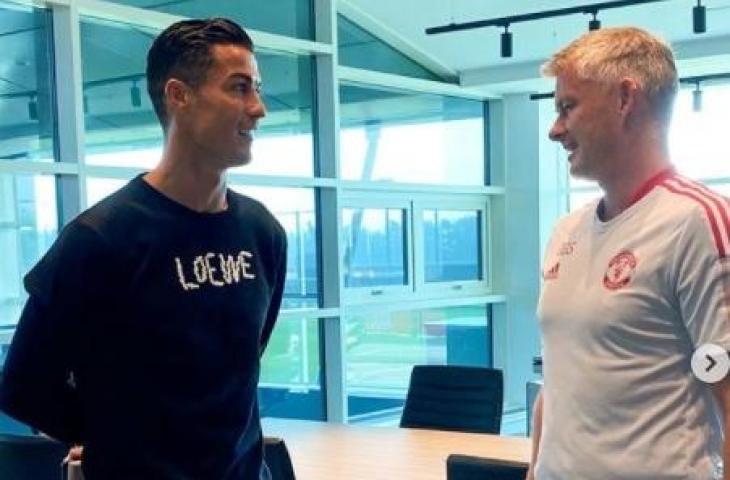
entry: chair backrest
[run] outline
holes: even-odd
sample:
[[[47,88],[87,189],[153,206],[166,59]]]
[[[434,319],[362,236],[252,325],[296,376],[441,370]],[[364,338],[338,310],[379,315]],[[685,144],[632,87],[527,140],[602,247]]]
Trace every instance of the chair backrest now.
[[[503,399],[503,379],[501,370],[479,367],[451,366],[415,366],[412,371],[406,400],[400,424],[401,427],[498,434],[501,426]]]
[[[527,467],[521,466],[517,466],[503,462],[479,457],[465,455],[453,454],[447,458],[447,480],[524,480],[527,472]]]
[[[68,447],[63,444],[42,436],[31,436],[8,434],[0,434],[0,476],[5,479],[20,480],[60,480],[62,476],[62,462],[68,451]]]
[[[270,471],[272,480],[295,480],[295,476],[292,463],[286,446],[284,442],[281,438],[271,437],[264,437],[264,459]]]

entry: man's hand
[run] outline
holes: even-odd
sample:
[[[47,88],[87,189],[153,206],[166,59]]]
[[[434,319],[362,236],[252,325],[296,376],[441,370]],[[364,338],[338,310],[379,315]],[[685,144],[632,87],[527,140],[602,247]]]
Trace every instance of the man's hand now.
[[[65,460],[66,463],[74,461],[81,461],[83,454],[83,446],[75,446],[70,449],[68,454]]]
[[[525,480],[535,480],[534,471],[533,472],[533,467],[531,464],[530,466],[526,475],[526,476]]]

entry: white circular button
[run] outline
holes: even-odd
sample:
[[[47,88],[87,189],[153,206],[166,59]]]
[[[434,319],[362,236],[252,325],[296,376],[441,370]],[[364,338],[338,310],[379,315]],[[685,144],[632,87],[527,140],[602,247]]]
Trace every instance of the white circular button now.
[[[691,365],[694,375],[700,380],[706,383],[714,383],[718,382],[724,378],[730,370],[730,356],[725,349],[717,345],[708,343],[702,345],[695,350],[691,360]]]

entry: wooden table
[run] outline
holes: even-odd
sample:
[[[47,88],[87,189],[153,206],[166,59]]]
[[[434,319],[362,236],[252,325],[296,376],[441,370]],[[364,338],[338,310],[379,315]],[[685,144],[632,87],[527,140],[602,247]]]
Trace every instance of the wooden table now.
[[[466,454],[501,460],[519,465],[527,465],[530,453],[530,440],[524,438],[415,429],[355,426],[321,422],[267,418],[262,420],[264,435],[282,437],[288,446],[298,480],[444,480],[446,476],[446,459],[450,453]]]

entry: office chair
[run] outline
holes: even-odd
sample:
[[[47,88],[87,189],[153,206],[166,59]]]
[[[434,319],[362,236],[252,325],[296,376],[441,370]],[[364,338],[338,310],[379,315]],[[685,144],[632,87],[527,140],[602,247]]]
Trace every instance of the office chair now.
[[[62,476],[62,462],[68,451],[68,447],[61,443],[42,436],[37,436],[6,434],[0,434],[0,476],[5,479],[20,480],[59,480]]]
[[[496,434],[500,433],[503,399],[503,378],[501,370],[479,367],[453,366],[427,366],[421,365],[413,368],[400,426],[410,428],[424,428],[441,430]]]
[[[527,472],[527,467],[514,465],[499,461],[473,456],[453,454],[447,458],[447,480],[524,480]]]
[[[295,480],[295,476],[292,463],[286,446],[284,442],[281,438],[271,437],[264,437],[264,459],[270,471],[272,480]]]

